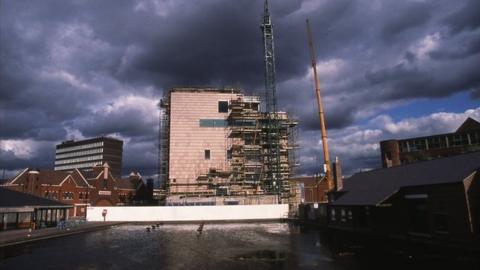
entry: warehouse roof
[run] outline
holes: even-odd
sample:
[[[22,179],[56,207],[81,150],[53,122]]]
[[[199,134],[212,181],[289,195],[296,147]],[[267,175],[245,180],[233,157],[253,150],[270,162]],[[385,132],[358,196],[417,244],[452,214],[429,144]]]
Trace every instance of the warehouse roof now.
[[[405,165],[357,173],[344,181],[344,188],[345,194],[332,203],[332,205],[376,205],[381,203],[395,193],[402,187],[452,183],[461,182],[468,176],[475,172],[480,170],[480,152],[471,153],[453,156],[428,161],[424,161]]]
[[[6,208],[29,207],[42,208],[40,207],[49,208],[68,208],[73,206],[66,204],[56,201],[36,196],[29,194],[16,191],[1,187],[0,188],[0,208]]]

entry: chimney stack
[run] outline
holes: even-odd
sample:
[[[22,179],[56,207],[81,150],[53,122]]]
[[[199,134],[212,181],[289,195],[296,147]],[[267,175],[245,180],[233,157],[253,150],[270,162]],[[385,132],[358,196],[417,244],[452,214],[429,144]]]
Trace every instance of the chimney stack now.
[[[335,191],[341,191],[343,188],[343,178],[341,169],[341,165],[340,161],[338,157],[336,157],[334,162],[333,165],[333,170],[335,186]]]
[[[39,171],[35,170],[30,170],[28,173],[28,182],[29,187],[27,191],[27,193],[29,193],[33,194],[35,191],[35,186],[36,186],[38,181]]]
[[[109,167],[108,163],[105,162],[104,166],[103,164],[103,179],[108,179]]]

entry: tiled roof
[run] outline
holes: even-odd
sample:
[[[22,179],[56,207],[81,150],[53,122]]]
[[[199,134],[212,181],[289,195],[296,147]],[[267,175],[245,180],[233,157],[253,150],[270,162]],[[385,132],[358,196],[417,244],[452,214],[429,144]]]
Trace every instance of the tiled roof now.
[[[17,184],[27,179],[30,171],[37,171],[38,173],[38,183],[41,184],[57,185],[61,183],[69,174],[69,173],[61,171],[45,170],[34,170],[26,169],[24,172],[16,177],[17,178],[13,184]],[[15,178],[14,178],[10,180],[9,181],[10,184]]]
[[[476,120],[469,117],[466,121],[464,121],[460,127],[456,130],[457,134],[459,132],[463,132],[475,130],[480,130],[480,122],[476,121]]]
[[[398,191],[401,187],[462,182],[468,175],[480,170],[480,152],[470,153],[432,160],[419,162],[400,166],[357,173],[344,181],[344,188],[345,194],[331,204],[333,205],[377,205]]]
[[[54,185],[58,185],[70,175],[78,186],[86,186],[86,184],[82,177],[79,173],[75,171],[70,173],[64,171],[44,170],[30,170],[28,168],[25,172],[18,176],[18,179],[13,184],[17,184],[25,180],[29,177],[29,171],[37,171],[38,180],[38,184]],[[15,179],[12,179],[7,182],[11,182]]]
[[[89,180],[91,179],[95,179],[98,175],[99,173],[96,172],[91,169],[79,169],[79,170],[85,178],[85,179]]]
[[[38,175],[38,179],[40,184],[59,185],[69,174],[70,173],[62,171],[44,170],[40,170]]]
[[[63,207],[71,207],[70,205],[62,203],[52,200],[35,196],[33,195],[11,190],[9,189],[0,187],[0,207],[24,207],[41,206],[50,207],[54,206]]]
[[[74,179],[74,180],[78,186],[86,187],[87,185],[86,181],[85,183],[86,178],[80,171],[74,170],[71,174],[71,175]]]

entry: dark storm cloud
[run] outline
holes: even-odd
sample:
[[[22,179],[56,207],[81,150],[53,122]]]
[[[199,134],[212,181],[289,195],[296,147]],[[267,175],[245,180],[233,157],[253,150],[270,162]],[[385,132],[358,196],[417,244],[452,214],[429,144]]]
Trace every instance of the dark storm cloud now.
[[[464,30],[472,30],[477,29],[480,25],[480,18],[479,14],[480,6],[480,2],[476,0],[469,0],[457,11],[452,13],[445,19],[445,23],[451,28],[452,32],[457,33]]]
[[[23,1],[0,0],[0,72],[1,140],[12,149],[23,140],[36,140],[36,150],[52,149],[54,144],[67,138],[113,135],[125,140],[125,170],[138,169],[154,172],[156,165],[157,100],[172,86],[187,85],[240,86],[250,93],[260,94],[264,84],[262,39],[259,27],[264,1],[246,0],[233,1],[207,0],[194,2],[176,0],[98,1]],[[478,1],[353,1],[279,0],[269,2],[274,24],[279,107],[295,115],[300,121],[302,140],[307,144],[318,144],[318,116],[310,71],[310,60],[305,31],[305,18],[311,18],[328,126],[334,132],[340,132],[399,103],[419,98],[434,98],[469,90],[472,98],[479,98],[480,29]],[[13,150],[2,151],[2,165],[10,170],[19,169],[33,162],[47,167],[45,160],[51,161],[52,152],[32,153],[29,158],[16,156]],[[350,154],[345,164],[347,170],[372,166],[373,150]],[[311,157],[317,153],[301,150],[307,161],[298,171],[311,173],[317,165]]]
[[[395,37],[407,30],[412,28],[417,27],[427,22],[430,18],[431,7],[429,4],[425,3],[418,2],[402,3],[397,2],[398,8],[395,13],[391,14],[391,17],[388,18],[382,28],[382,34],[385,39],[391,41]]]

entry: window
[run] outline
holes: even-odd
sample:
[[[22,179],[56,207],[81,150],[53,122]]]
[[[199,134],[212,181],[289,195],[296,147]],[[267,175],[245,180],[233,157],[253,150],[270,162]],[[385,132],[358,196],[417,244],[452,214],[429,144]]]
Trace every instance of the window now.
[[[63,199],[66,200],[72,200],[73,198],[73,193],[71,192],[64,192],[63,195]]]
[[[435,136],[437,137],[432,137],[428,139],[428,144],[430,149],[442,148],[446,146],[445,139],[445,137],[441,136]]]
[[[205,150],[204,152],[204,156],[205,160],[210,160],[210,150]]]
[[[218,128],[222,128],[227,127],[228,124],[226,120],[222,119],[200,119],[199,122],[199,126],[202,127]]]
[[[331,211],[330,215],[331,221],[336,221],[336,213],[335,209],[332,208]]]
[[[221,113],[228,113],[228,101],[219,101],[218,104],[218,112]]]
[[[479,144],[480,144],[480,132],[473,132],[471,133],[470,134],[471,143],[472,145]]]
[[[468,138],[466,134],[456,134],[452,136],[452,146],[459,146],[468,145]]]
[[[403,140],[400,144],[400,152],[408,152],[410,151],[408,142],[404,141]]]
[[[227,158],[228,160],[232,159],[232,149],[228,149],[227,152]]]
[[[346,222],[346,213],[345,209],[342,208],[341,211],[341,220],[342,222]]]
[[[103,179],[103,188],[106,189],[107,189],[108,185],[106,178],[104,181]]]
[[[426,149],[425,139],[415,139],[417,140],[410,141],[410,151],[417,151]]]

